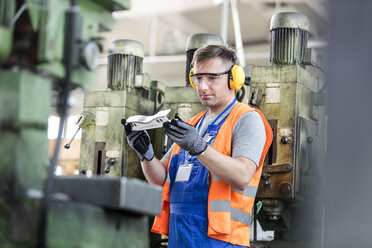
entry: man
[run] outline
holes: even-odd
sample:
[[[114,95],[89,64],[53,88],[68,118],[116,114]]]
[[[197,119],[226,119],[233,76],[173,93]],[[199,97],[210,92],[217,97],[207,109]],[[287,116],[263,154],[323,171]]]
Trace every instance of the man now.
[[[131,132],[126,124],[127,139],[130,146],[136,151],[140,158],[143,172],[149,183],[163,186],[163,201],[162,212],[155,220],[152,231],[169,236],[168,247],[249,247],[249,241],[251,218],[254,199],[260,178],[264,159],[272,140],[272,131],[262,113],[236,101],[234,89],[240,88],[243,82],[235,82],[241,76],[237,75],[236,69],[241,70],[237,65],[237,59],[232,51],[224,46],[208,45],[197,50],[194,55],[192,63],[193,68],[190,74],[191,84],[196,90],[200,101],[208,108],[186,122],[177,117],[164,125],[164,132],[175,142],[171,150],[160,160],[155,158],[149,136],[145,131]]]

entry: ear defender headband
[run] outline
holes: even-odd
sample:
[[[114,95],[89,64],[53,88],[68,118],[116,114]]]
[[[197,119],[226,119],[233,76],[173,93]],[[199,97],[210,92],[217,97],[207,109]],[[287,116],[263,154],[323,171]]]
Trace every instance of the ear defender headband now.
[[[228,78],[229,76],[228,85],[229,89],[236,90],[240,89],[243,85],[245,81],[245,74],[244,70],[241,66],[237,65],[233,65],[228,72]],[[194,71],[193,67],[190,71],[189,76],[189,81],[192,87],[196,90],[196,86],[193,81],[192,78],[193,73],[194,75]],[[237,59],[236,55],[224,47],[222,47],[224,51],[225,51],[231,55],[233,61],[235,62]]]

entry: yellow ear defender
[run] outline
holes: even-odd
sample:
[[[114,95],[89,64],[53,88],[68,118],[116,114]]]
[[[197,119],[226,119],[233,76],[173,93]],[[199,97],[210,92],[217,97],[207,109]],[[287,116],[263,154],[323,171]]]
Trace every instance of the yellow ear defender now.
[[[237,90],[241,88],[243,85],[245,81],[245,74],[244,70],[241,66],[237,65],[233,65],[230,70],[229,75],[229,80],[228,85],[229,89]],[[193,82],[191,75],[195,74],[194,73],[194,69],[191,69],[189,75],[189,80],[192,87],[196,90],[196,86]]]
[[[190,71],[189,76],[189,80],[190,84],[194,89],[195,90],[196,90],[196,86],[193,82],[191,75],[194,74],[194,70],[193,67]]]
[[[236,90],[240,89],[243,85],[245,81],[245,74],[244,70],[241,66],[237,65],[233,65],[231,69],[230,70],[230,75],[229,73],[230,78],[229,83],[228,85],[230,89]]]

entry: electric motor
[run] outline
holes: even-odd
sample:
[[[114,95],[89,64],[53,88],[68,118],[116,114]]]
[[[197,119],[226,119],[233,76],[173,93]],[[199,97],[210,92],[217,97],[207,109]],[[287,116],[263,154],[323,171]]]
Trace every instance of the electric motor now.
[[[108,60],[107,72],[108,88],[115,90],[124,90],[126,87],[129,91],[134,87],[136,75],[142,74],[143,65],[144,49],[143,44],[139,42],[134,40],[124,39],[118,39],[120,40],[115,40],[110,44]]]
[[[304,15],[299,13],[291,12],[282,12],[274,15],[271,19],[270,26],[271,38],[270,57],[270,61],[272,65],[285,65],[302,64],[304,60],[305,52],[307,47],[309,28],[309,23],[308,18]]]

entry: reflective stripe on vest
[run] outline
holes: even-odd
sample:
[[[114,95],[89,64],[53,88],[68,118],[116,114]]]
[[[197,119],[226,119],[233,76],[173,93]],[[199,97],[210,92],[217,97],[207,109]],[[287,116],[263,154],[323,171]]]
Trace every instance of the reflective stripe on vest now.
[[[233,208],[230,205],[230,201],[226,200],[211,200],[210,203],[210,212],[230,212],[231,217],[230,218],[235,221],[242,223],[248,226],[250,226],[251,220],[251,214],[247,212],[243,211],[239,209]]]
[[[253,197],[253,199],[256,195],[257,189],[259,189],[255,186],[248,186],[243,190],[239,190],[235,188],[231,188],[232,191],[242,194],[249,197]],[[223,181],[219,179],[214,175],[212,175],[212,182]]]
[[[169,185],[171,181],[170,177],[169,172],[166,173],[167,175],[165,183],[169,183]]]

